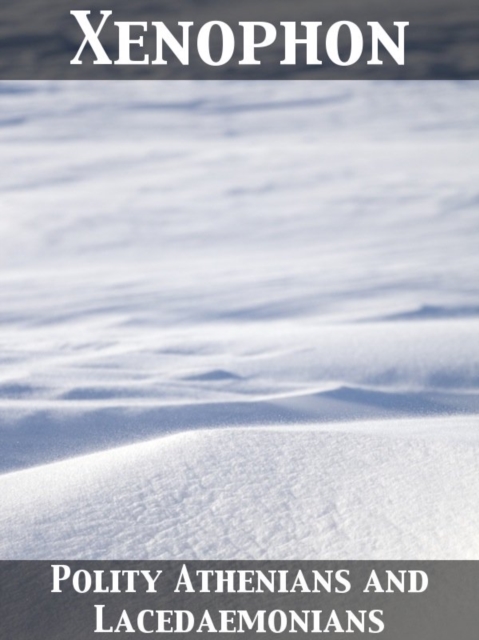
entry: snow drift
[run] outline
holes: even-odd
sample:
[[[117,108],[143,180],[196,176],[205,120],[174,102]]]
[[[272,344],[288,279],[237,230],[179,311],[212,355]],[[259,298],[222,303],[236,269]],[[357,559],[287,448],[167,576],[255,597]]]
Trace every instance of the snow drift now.
[[[1,302],[0,309],[0,466],[2,557],[116,557],[477,558],[477,463],[479,398],[479,259],[478,248],[479,90],[470,83],[3,83],[0,87]]]

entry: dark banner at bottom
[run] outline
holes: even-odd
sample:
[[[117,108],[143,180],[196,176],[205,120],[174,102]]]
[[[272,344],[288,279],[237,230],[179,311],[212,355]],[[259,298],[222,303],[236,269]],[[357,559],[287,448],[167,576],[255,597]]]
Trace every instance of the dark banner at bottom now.
[[[479,636],[479,562],[433,561],[424,562],[384,561],[140,561],[2,561],[0,565],[0,637],[15,640],[84,640],[99,637],[174,635],[180,638],[204,637],[212,633],[215,638],[229,637],[233,634],[246,638],[294,637],[341,636],[381,637],[385,640],[476,640]]]

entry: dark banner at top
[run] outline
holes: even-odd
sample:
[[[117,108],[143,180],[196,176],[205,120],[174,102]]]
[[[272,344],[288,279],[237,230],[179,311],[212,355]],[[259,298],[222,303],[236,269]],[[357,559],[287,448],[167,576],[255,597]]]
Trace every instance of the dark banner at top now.
[[[81,0],[21,0],[2,4],[0,11],[0,79],[334,79],[479,79],[479,6],[469,0],[240,0]]]

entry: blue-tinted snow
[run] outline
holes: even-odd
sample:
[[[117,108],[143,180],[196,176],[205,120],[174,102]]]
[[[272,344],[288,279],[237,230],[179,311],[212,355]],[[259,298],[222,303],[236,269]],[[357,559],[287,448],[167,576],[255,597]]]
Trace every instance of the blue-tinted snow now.
[[[3,511],[4,557],[182,557],[320,557],[466,557],[479,555],[472,534],[478,513],[479,339],[479,91],[473,83],[31,83],[2,83],[0,98],[0,471],[0,488],[7,500]],[[114,476],[138,489],[118,489],[124,500],[98,524],[107,496],[89,473],[112,484]],[[154,516],[144,528],[134,523],[103,541],[108,519],[144,509]],[[185,499],[204,528],[195,533],[183,525]],[[215,499],[229,468],[231,499],[219,509]],[[259,527],[257,494],[269,504],[268,527]],[[369,481],[367,500],[356,502],[347,492]],[[388,461],[383,481],[370,483],[378,459]],[[289,492],[274,461],[279,455],[288,469]],[[255,468],[255,489],[243,487],[245,470]],[[77,539],[72,531],[73,512],[82,522]],[[173,525],[161,515],[176,503]],[[234,513],[247,523],[241,539]],[[151,479],[167,458],[169,471]],[[281,542],[268,548],[262,543],[278,535]],[[294,516],[301,524],[280,531]],[[171,526],[178,546],[167,543]],[[434,518],[424,500],[435,500]],[[412,510],[406,519],[401,502]]]

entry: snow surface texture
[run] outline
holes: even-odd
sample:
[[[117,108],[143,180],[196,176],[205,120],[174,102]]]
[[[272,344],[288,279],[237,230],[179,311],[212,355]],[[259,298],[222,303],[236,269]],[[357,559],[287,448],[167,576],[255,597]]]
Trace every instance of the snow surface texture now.
[[[479,86],[467,83],[134,83],[0,83],[0,438],[1,558],[479,558],[479,217]]]

